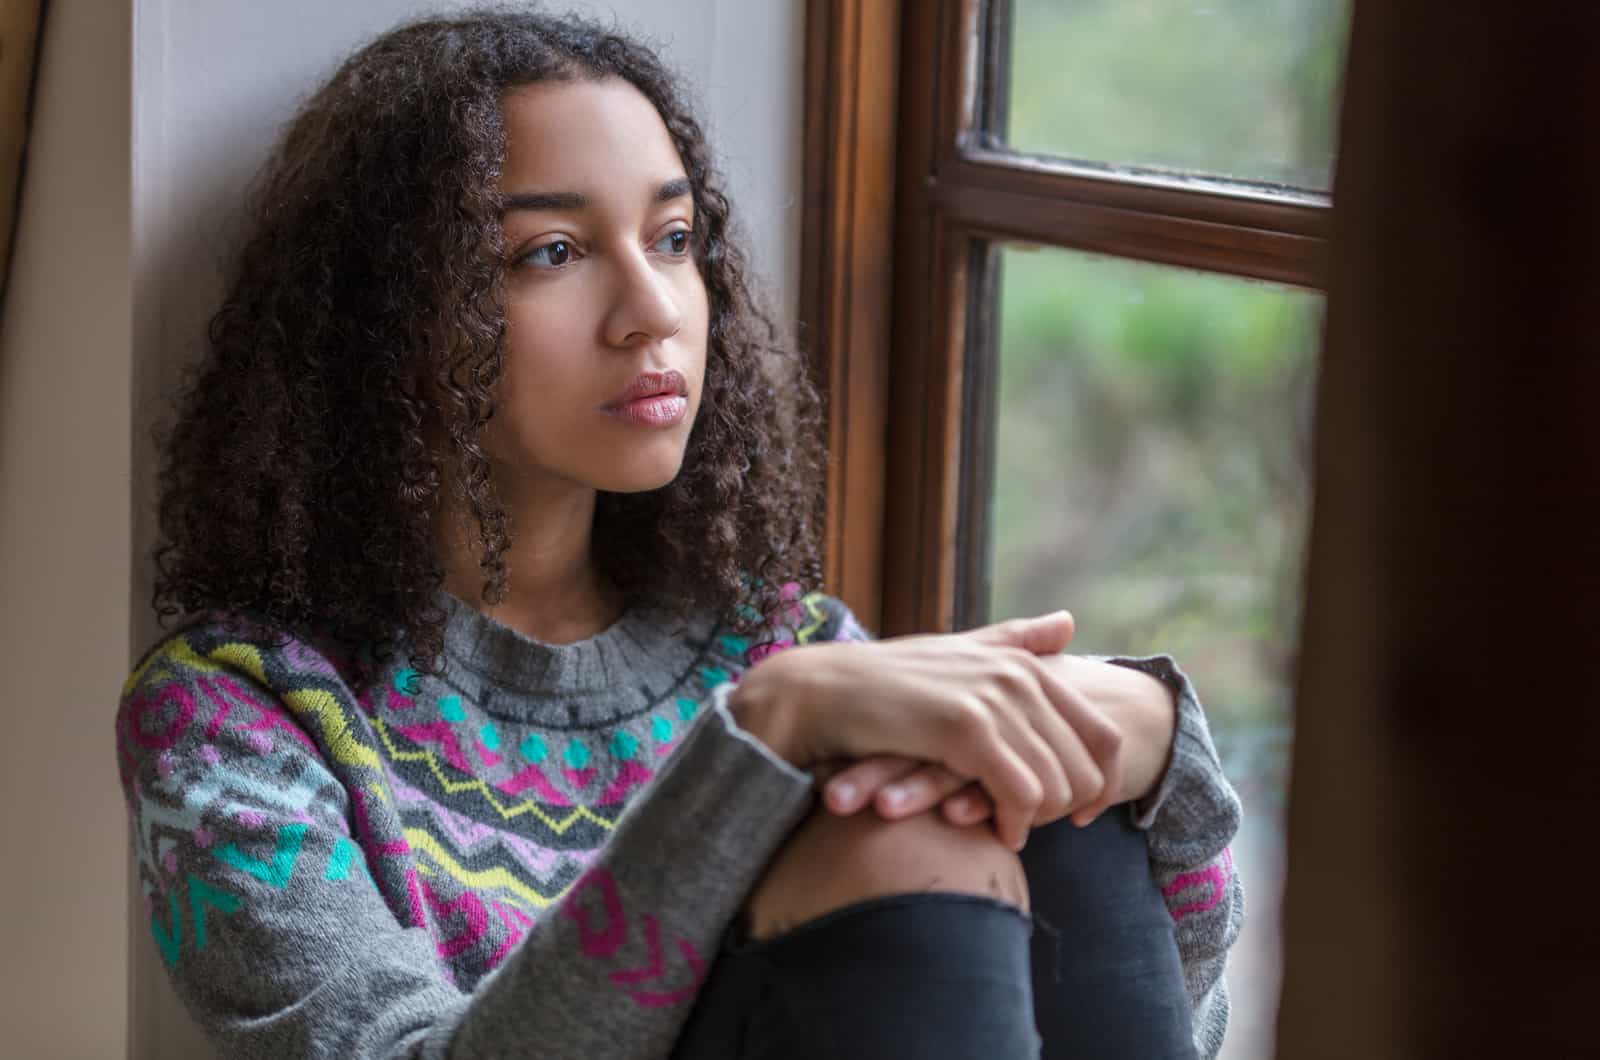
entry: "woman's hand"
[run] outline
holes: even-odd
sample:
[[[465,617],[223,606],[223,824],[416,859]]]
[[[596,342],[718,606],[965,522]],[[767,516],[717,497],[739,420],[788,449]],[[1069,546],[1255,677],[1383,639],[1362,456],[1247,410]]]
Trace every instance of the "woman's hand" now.
[[[1176,707],[1170,690],[1159,680],[1126,667],[1075,656],[1061,656],[1051,661],[1060,668],[1064,679],[1123,734],[1119,763],[1101,764],[1109,779],[1101,802],[1072,810],[1074,824],[1087,825],[1109,806],[1142,798],[1156,786],[1167,765],[1176,721]],[[911,816],[939,805],[946,820],[961,826],[979,823],[992,815],[993,807],[982,787],[944,767],[899,756],[877,755],[856,761],[833,763],[817,771],[825,807],[838,815],[850,815],[870,805],[880,816],[891,820]]]
[[[1120,790],[1121,733],[1064,681],[1052,661],[1072,638],[1072,617],[1060,612],[1036,619],[1010,621],[961,634],[909,637],[876,642],[815,644],[772,656],[747,673],[729,703],[741,726],[792,763],[805,769],[834,760],[888,753],[940,766],[978,783],[993,803],[997,834],[1013,849],[1020,849],[1032,824],[1105,801],[1107,789]]]

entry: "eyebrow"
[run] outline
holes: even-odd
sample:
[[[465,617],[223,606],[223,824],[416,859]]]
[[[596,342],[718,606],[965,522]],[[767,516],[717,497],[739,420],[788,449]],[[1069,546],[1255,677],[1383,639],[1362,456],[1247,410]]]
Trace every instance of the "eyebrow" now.
[[[502,204],[502,214],[514,211],[573,211],[585,209],[591,202],[583,193],[566,191],[556,192],[528,191],[513,193],[503,197]],[[692,186],[688,178],[676,178],[666,181],[657,187],[654,194],[654,201],[659,204],[692,195]]]

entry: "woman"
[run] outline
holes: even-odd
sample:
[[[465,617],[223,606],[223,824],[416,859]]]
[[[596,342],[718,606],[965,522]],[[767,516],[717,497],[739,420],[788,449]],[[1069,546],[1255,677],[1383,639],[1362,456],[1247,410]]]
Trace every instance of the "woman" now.
[[[1224,849],[1239,814],[1186,681],[1166,659],[1103,662],[1060,655],[1073,631],[1064,613],[963,634],[871,643],[842,604],[817,594],[818,404],[799,362],[755,304],[701,132],[660,63],[641,46],[582,21],[493,12],[403,26],[352,57],[292,122],[257,188],[252,228],[163,452],[157,608],[192,620],[153,649],[129,677],[117,723],[119,756],[153,934],[181,997],[228,1057],[973,1055],[1145,1055],[1214,1054],[1227,1016],[1220,967],[1237,928],[1240,896]],[[1029,955],[1034,923],[1069,943]]]

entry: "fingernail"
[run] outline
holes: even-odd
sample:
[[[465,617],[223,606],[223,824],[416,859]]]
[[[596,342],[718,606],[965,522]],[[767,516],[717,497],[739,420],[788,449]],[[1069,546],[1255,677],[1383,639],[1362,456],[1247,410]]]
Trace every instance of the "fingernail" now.
[[[972,808],[971,800],[964,796],[957,796],[950,799],[950,806],[951,812],[958,816],[964,816],[970,812]]]
[[[836,801],[848,804],[853,803],[857,796],[857,790],[854,784],[847,782],[839,782],[832,786]]]
[[[892,808],[902,805],[906,800],[909,794],[907,788],[901,785],[889,785],[883,791],[882,796],[886,804]]]

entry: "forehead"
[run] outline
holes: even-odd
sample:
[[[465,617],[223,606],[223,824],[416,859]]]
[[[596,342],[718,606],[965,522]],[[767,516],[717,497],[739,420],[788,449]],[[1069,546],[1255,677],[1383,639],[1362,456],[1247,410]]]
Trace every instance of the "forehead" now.
[[[595,196],[611,191],[630,194],[638,188],[653,188],[663,180],[684,174],[684,167],[664,123],[651,102],[631,84],[616,78],[547,82],[507,90],[500,99],[506,139],[506,158],[500,182],[502,193],[525,191],[572,191]]]

